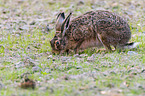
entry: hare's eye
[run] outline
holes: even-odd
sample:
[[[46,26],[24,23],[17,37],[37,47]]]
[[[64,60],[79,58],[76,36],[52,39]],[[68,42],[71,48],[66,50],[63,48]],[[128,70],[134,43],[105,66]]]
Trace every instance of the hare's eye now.
[[[57,40],[56,39],[55,44],[59,45],[61,43]]]

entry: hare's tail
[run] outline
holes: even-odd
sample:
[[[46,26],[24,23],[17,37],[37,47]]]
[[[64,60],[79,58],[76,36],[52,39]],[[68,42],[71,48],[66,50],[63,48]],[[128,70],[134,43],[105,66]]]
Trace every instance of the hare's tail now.
[[[124,49],[131,49],[136,48],[140,45],[138,44],[141,44],[141,42],[131,42],[133,43],[128,43],[123,46]]]

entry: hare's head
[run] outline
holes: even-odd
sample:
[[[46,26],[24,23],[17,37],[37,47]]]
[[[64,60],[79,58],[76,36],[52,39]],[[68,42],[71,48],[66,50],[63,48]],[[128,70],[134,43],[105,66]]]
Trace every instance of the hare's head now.
[[[66,43],[65,39],[64,35],[65,37],[65,32],[66,32],[69,26],[70,17],[72,13],[70,13],[67,17],[66,19],[63,11],[62,13],[60,13],[57,17],[56,25],[55,30],[56,28],[56,33],[54,37],[50,42],[52,49],[52,53],[61,53],[59,52],[65,49],[65,41]]]

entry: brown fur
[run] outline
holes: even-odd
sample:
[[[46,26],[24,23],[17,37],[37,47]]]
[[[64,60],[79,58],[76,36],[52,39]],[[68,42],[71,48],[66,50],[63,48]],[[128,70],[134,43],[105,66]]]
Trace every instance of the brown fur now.
[[[119,46],[125,46],[128,42],[131,37],[131,33],[130,28],[128,24],[124,19],[117,15],[111,12],[107,11],[97,10],[99,11],[90,11],[80,16],[75,18],[69,22],[70,17],[71,13],[70,13],[68,17],[64,19],[64,21],[62,24],[62,25],[58,22],[57,23],[56,25],[60,24],[61,31],[57,29],[59,29],[58,26],[57,26],[56,32],[57,31],[58,31],[54,37],[50,42],[51,43],[52,51],[56,53],[56,52],[60,53],[67,52],[70,50],[74,50],[77,53],[80,49],[84,49],[92,47],[97,47],[104,46],[106,50],[112,50],[110,46],[113,45],[115,48]],[[56,40],[58,40],[57,44],[56,45]],[[58,20],[59,22],[59,16],[58,19],[57,22]],[[63,12],[62,14],[64,14]],[[67,25],[68,23],[68,27]]]

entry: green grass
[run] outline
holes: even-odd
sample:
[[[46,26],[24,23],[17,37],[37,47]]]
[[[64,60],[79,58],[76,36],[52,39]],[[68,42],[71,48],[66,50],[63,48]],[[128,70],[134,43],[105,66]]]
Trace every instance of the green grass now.
[[[0,96],[21,96],[19,95],[28,96],[89,96],[103,95],[114,96],[145,96],[145,71],[144,73],[145,65],[145,37],[145,21],[144,19],[145,13],[143,10],[144,4],[145,2],[142,0],[136,1],[136,3],[131,2],[131,0],[125,0],[121,1],[109,0],[105,2],[100,1],[96,2],[85,0],[82,2],[75,0],[68,0],[55,1],[41,0],[31,0],[21,1],[14,0],[13,2],[10,0],[0,0],[0,6],[2,10],[0,13],[1,18],[0,21],[0,86]],[[57,15],[60,11],[64,11],[67,15],[70,11],[73,11],[73,15],[72,18],[86,12],[86,11],[100,9],[98,8],[102,8],[107,10],[112,11],[120,15],[125,18],[130,18],[128,20],[132,33],[131,42],[142,42],[137,49],[133,50],[136,53],[130,54],[127,52],[131,50],[126,50],[123,52],[116,51],[112,53],[94,53],[98,50],[87,49],[83,54],[87,55],[80,58],[73,55],[66,55],[62,56],[58,55],[53,55],[51,52],[51,47],[49,42],[55,34],[55,20]],[[28,73],[28,77],[36,82],[36,89],[23,89],[19,87],[20,84],[23,80],[22,74]],[[48,23],[53,29],[45,33],[43,29]],[[33,65],[30,64],[33,63],[38,67],[42,69],[40,71],[33,72]],[[17,68],[16,65],[22,61],[26,66],[21,66]],[[19,29],[27,24],[30,29]],[[87,58],[95,56],[93,61],[88,61]],[[131,9],[130,2],[137,10]],[[35,25],[29,25],[32,21],[35,21]],[[125,13],[130,11],[134,15],[127,14]],[[115,7],[113,3],[118,3]],[[30,61],[26,59],[30,59]]]

